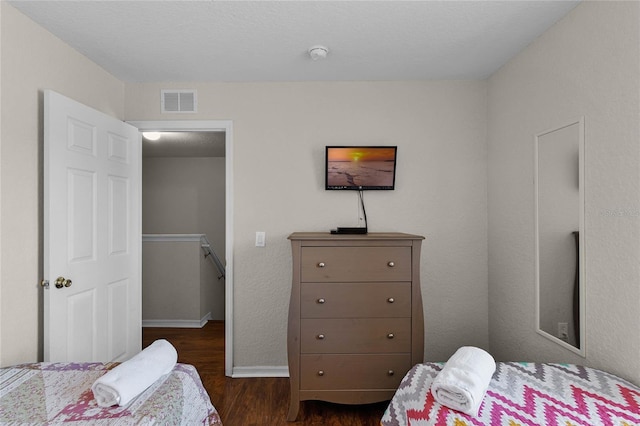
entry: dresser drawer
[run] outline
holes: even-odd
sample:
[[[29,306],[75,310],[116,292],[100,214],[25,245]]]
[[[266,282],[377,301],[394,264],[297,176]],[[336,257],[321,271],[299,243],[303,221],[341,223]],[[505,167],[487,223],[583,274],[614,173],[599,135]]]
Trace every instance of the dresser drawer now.
[[[300,390],[307,390],[374,389],[397,389],[402,378],[411,367],[410,354],[379,354],[345,355],[326,354],[324,355],[300,355]]]
[[[301,252],[301,282],[358,282],[411,281],[411,247],[391,247],[302,247]]]
[[[347,318],[370,317],[411,317],[411,282],[379,283],[355,283],[302,283],[300,300],[301,318]]]
[[[300,333],[300,353],[378,353],[411,352],[411,318],[360,318],[358,319],[302,319]]]

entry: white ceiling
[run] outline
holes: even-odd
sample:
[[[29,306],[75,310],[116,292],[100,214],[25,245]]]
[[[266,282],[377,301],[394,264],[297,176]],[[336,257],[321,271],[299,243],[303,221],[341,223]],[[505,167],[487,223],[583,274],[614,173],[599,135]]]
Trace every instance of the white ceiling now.
[[[49,1],[13,0],[12,5],[121,80],[129,82],[366,80],[479,79],[486,78],[577,5],[577,1],[315,1],[190,1],[180,0],[148,1]],[[312,61],[307,54],[309,48],[317,43],[329,47],[328,59]]]

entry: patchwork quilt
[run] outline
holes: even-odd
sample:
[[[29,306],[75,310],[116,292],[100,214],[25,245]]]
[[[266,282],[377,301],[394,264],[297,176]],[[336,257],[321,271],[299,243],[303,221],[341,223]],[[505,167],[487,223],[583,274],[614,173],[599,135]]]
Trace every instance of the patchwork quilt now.
[[[381,426],[465,426],[480,425],[503,426],[640,426],[640,388],[612,374],[578,365],[504,362],[498,364],[476,418],[450,409],[436,402],[430,391],[430,385],[445,363],[426,363],[416,365],[405,375],[381,420]]]
[[[195,367],[187,364],[177,364],[171,373],[162,377],[125,406],[115,406],[107,408],[99,408],[90,388],[96,379],[118,364],[114,363],[34,363],[0,369],[0,425],[32,425],[89,424],[98,426],[143,425],[222,425],[219,416],[203,386]]]

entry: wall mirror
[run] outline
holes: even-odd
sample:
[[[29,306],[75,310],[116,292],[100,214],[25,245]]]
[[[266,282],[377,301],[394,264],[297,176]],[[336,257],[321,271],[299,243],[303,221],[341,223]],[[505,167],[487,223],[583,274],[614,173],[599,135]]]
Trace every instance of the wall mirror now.
[[[585,280],[584,185],[584,118],[535,135],[535,218],[536,326],[537,332],[576,353],[585,356]]]

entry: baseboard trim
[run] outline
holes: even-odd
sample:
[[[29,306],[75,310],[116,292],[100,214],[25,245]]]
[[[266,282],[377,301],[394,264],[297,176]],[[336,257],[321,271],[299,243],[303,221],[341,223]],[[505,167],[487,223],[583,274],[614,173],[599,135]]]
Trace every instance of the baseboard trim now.
[[[233,367],[232,374],[231,378],[246,378],[269,377],[289,377],[289,371],[288,366],[263,366],[243,367],[239,367],[235,366],[237,367]]]
[[[142,327],[150,327],[183,328],[201,328],[212,318],[211,312],[209,312],[200,320],[176,320],[170,319],[166,320],[162,319],[150,320],[142,320]]]

